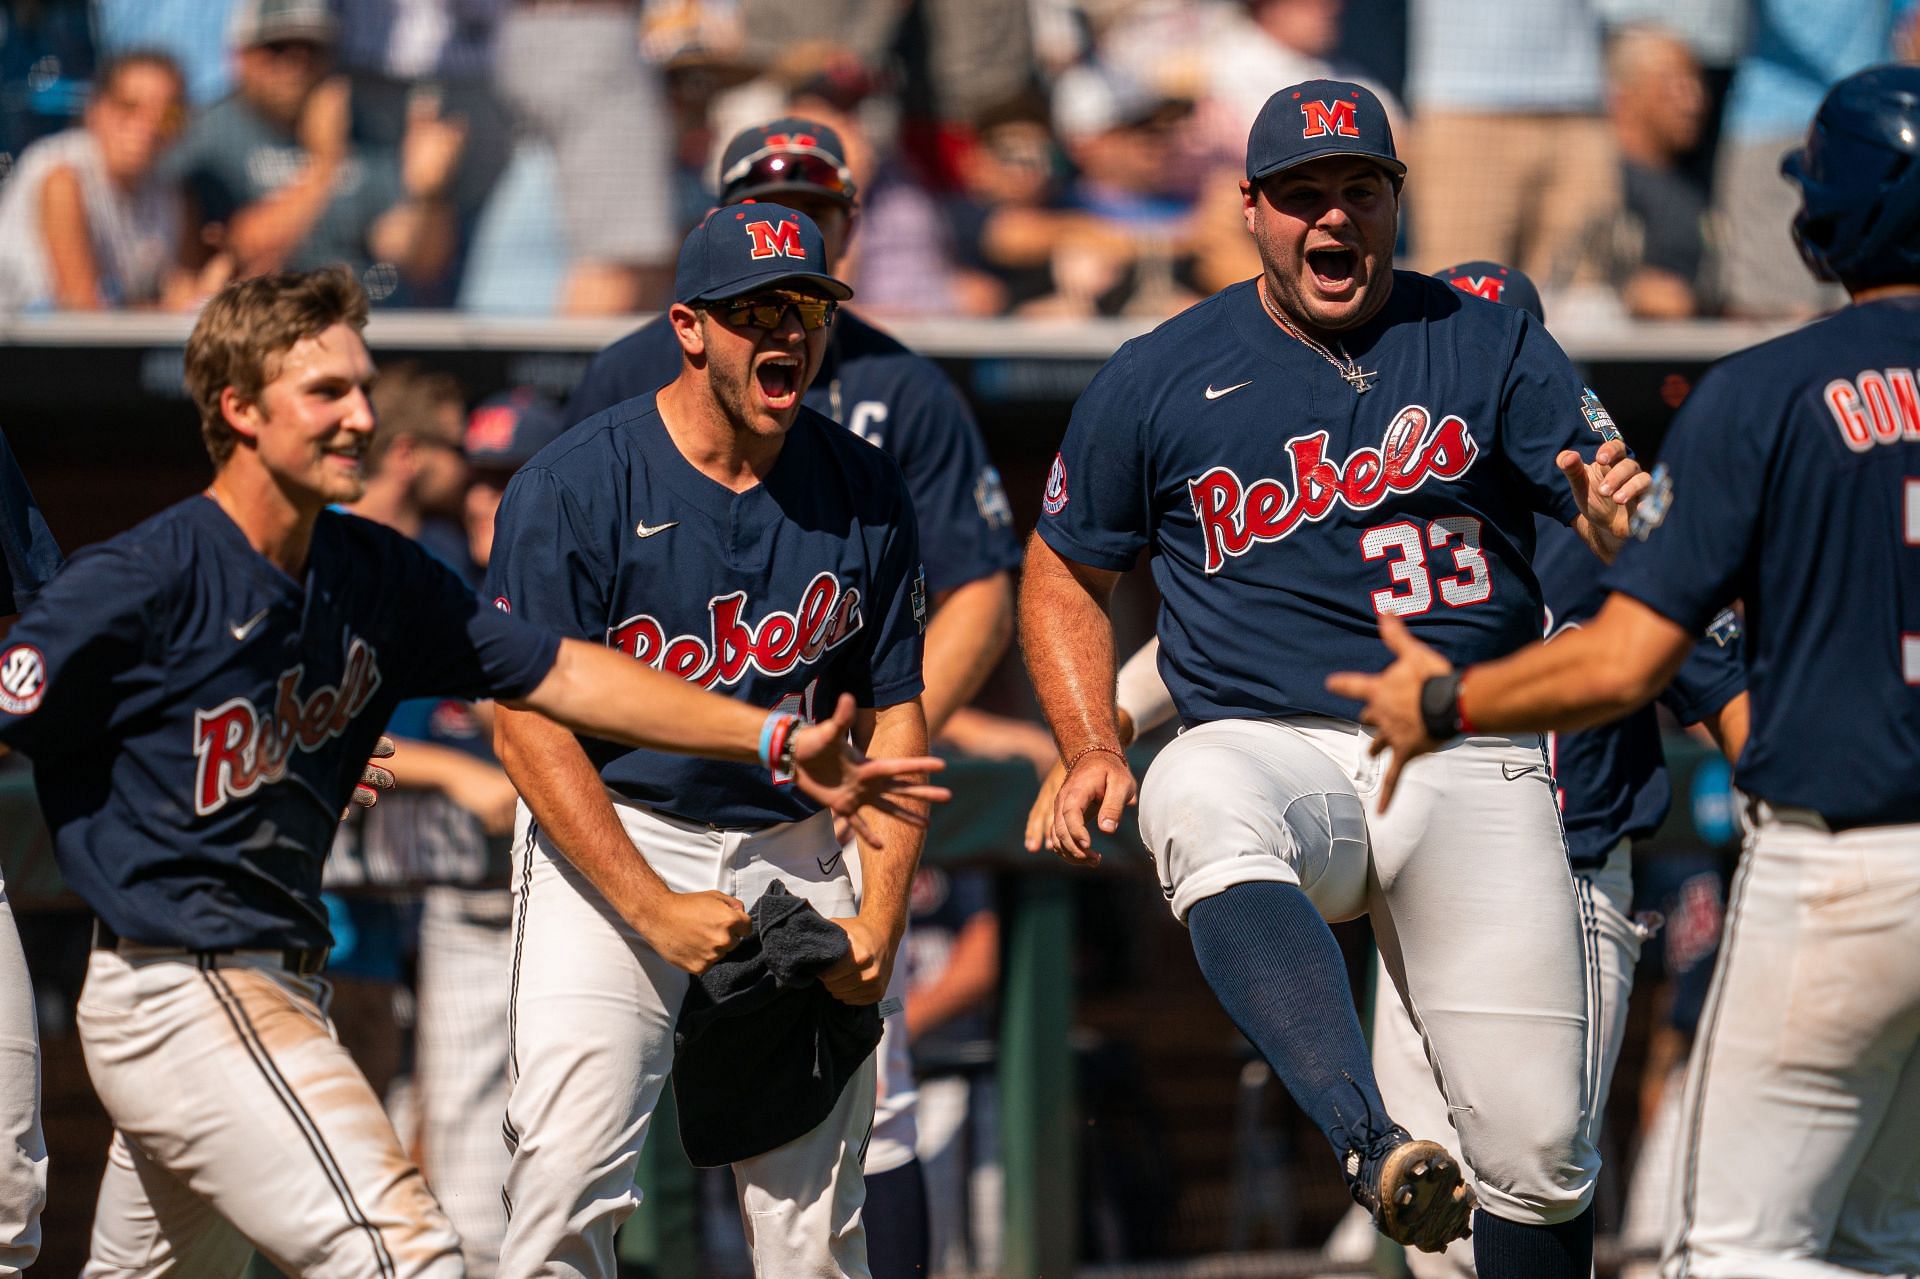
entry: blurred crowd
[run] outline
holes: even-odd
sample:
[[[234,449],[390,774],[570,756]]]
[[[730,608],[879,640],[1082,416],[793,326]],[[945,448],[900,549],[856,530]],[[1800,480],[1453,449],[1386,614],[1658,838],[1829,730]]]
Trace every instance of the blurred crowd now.
[[[1258,269],[1238,196],[1246,131],[1268,93],[1326,73],[1362,79],[1387,98],[1407,161],[1405,264],[1422,270],[1473,257],[1514,263],[1582,312],[1655,318],[1806,316],[1832,304],[1784,247],[1793,203],[1777,166],[1830,83],[1860,67],[1913,55],[1915,0],[817,0],[801,7],[767,0],[17,0],[0,21],[0,311],[190,308],[229,275],[347,261],[382,303],[518,315],[591,315],[653,310],[664,302],[676,245],[713,199],[717,145],[744,124],[795,111],[839,128],[863,206],[850,269],[864,310],[880,315],[1163,316]]]

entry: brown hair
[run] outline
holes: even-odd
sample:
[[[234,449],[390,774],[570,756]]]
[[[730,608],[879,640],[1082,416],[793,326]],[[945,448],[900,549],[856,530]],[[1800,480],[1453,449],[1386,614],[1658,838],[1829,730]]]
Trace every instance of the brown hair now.
[[[360,333],[368,319],[368,297],[351,272],[338,266],[307,272],[277,272],[229,283],[206,304],[188,341],[185,356],[185,385],[200,411],[202,438],[217,470],[230,457],[239,438],[221,411],[221,393],[230,385],[241,400],[256,403],[264,387],[278,375],[280,360],[293,346],[342,322]]]
[[[165,51],[155,48],[141,48],[128,51],[111,57],[97,66],[91,79],[88,102],[98,101],[110,93],[121,74],[129,69],[145,66],[161,71],[173,80],[177,95],[184,99],[187,92],[185,75],[177,61]]]
[[[447,372],[429,369],[413,360],[382,369],[370,393],[376,422],[365,460],[370,473],[378,470],[393,443],[403,437],[421,438],[461,447],[464,434],[464,418],[457,418],[450,433],[436,418],[436,410],[447,403],[464,412],[465,397],[457,380]]]

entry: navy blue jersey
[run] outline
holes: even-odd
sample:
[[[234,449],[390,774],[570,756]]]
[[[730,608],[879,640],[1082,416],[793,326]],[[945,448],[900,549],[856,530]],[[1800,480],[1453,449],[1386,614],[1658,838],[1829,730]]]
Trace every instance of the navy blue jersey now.
[[[1811,808],[1837,826],[1920,822],[1920,467],[1920,394],[1913,365],[1920,343],[1920,300],[1905,298],[1852,306],[1802,330],[1729,357],[1708,371],[1677,414],[1635,525],[1645,541],[1630,542],[1605,581],[1692,632],[1734,597],[1744,600],[1752,730],[1735,772],[1740,789],[1778,805]]]
[[[818,414],[802,409],[765,481],[738,494],[702,474],[679,452],[649,394],[588,418],[536,455],[510,482],[497,517],[487,590],[501,606],[543,627],[613,647],[670,674],[758,706],[790,708],[810,718],[849,691],[863,708],[891,706],[919,695],[925,599],[912,509],[895,463]],[[690,759],[582,737],[582,744],[610,789],[668,815],[737,829],[805,818],[818,807],[786,778],[759,766]]]
[[[1334,670],[1379,671],[1389,657],[1378,641],[1376,614],[1395,614],[1457,665],[1493,656],[1539,637],[1542,599],[1531,566],[1536,510],[1570,523],[1577,509],[1553,458],[1561,449],[1599,445],[1581,412],[1582,382],[1547,332],[1525,312],[1465,295],[1436,279],[1400,271],[1382,313],[1343,338],[1344,349],[1378,379],[1361,395],[1327,361],[1271,322],[1252,281],[1234,285],[1121,348],[1080,397],[1044,497],[1039,533],[1062,557],[1104,569],[1124,570],[1148,547],[1162,598],[1160,671],[1186,722],[1307,713],[1353,718],[1356,706],[1322,687]]]
[[[918,523],[930,590],[937,594],[1017,565],[1021,557],[1004,488],[966,403],[943,372],[883,332],[843,308],[837,315],[822,366],[803,399],[805,406],[827,416],[892,456],[904,475]],[[663,316],[602,351],[590,365],[567,406],[566,420],[575,423],[624,401],[653,392],[679,375],[683,355],[669,323]]]
[[[33,756],[39,796],[66,882],[121,936],[147,943],[200,949],[306,947],[328,943],[327,915],[319,899],[322,861],[370,751],[397,703],[410,695],[524,696],[547,675],[558,640],[484,606],[457,578],[397,533],[354,516],[325,511],[315,526],[305,582],[292,580],[257,553],[214,500],[198,495],[73,558],[11,632],[0,666],[0,740]]]
[[[60,568],[61,554],[4,437],[0,434],[0,616],[22,613]]]
[[[1656,713],[1649,706],[1609,724],[1549,738],[1570,858],[1578,869],[1599,868],[1621,838],[1642,838],[1657,829],[1666,816],[1672,796]],[[1533,561],[1545,602],[1545,634],[1548,639],[1584,624],[1597,615],[1608,595],[1600,583],[1604,566],[1572,529],[1536,515],[1537,545]],[[1729,612],[1710,625],[1661,699],[1683,723],[1695,724],[1718,711],[1745,689],[1745,674],[1740,662],[1738,624]]]

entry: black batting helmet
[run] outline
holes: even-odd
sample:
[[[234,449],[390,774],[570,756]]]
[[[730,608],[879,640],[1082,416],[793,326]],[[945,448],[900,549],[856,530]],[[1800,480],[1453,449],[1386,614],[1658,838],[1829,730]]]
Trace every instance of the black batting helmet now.
[[[1891,282],[1920,281],[1920,67],[1891,65],[1868,69],[1843,79],[1829,91],[1814,118],[1805,145],[1784,157],[1781,171],[1801,188],[1804,204],[1792,227],[1801,255],[1817,276],[1856,288]]]

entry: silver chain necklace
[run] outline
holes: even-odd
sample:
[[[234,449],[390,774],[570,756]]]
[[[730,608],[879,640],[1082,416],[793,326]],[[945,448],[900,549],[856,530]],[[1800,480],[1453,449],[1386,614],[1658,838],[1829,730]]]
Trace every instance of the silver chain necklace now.
[[[1264,277],[1260,279],[1258,290],[1263,307],[1276,324],[1291,336],[1318,354],[1332,366],[1358,395],[1373,389],[1370,380],[1378,376],[1378,370],[1365,370],[1359,367],[1358,361],[1345,352],[1343,344],[1335,342],[1340,353],[1338,358],[1324,346],[1306,335],[1290,322],[1270,299]]]

